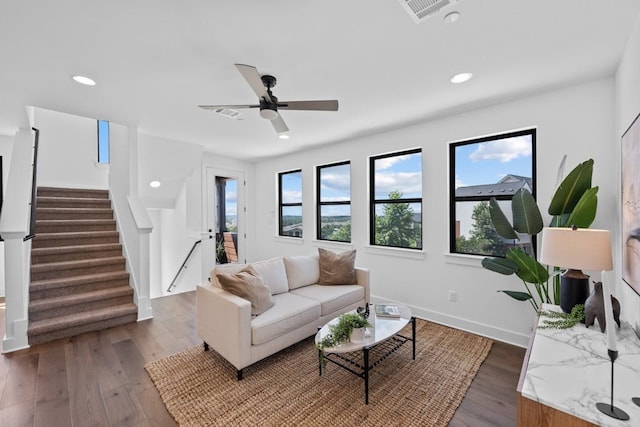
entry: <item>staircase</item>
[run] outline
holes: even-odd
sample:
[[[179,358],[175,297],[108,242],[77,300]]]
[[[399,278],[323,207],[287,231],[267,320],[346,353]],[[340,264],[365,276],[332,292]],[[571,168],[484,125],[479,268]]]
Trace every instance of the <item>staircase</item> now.
[[[91,190],[39,187],[37,191],[36,218],[36,236],[32,241],[28,339],[30,345],[38,344],[137,321],[137,307],[133,302],[133,290],[129,285],[129,274],[125,269],[125,262],[107,190]]]

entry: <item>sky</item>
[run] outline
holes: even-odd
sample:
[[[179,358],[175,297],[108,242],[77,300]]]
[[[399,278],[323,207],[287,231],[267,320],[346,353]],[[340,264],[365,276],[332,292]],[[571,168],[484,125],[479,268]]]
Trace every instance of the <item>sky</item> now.
[[[456,150],[455,161],[456,187],[496,183],[507,174],[519,175],[528,177],[532,177],[531,164],[532,147],[530,135],[458,146]]]

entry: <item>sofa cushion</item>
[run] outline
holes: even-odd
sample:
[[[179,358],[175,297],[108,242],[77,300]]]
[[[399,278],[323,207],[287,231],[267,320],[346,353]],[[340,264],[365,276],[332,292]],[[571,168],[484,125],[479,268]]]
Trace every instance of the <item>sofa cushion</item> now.
[[[328,315],[353,304],[363,302],[365,297],[364,287],[359,285],[310,285],[289,292],[301,296],[318,301],[321,305],[321,316]]]
[[[222,287],[218,280],[216,276],[218,273],[233,274],[239,273],[241,271],[247,266],[247,264],[231,263],[221,264],[217,265],[211,270],[210,274],[211,284],[216,287],[221,288]]]
[[[288,285],[290,290],[309,285],[318,283],[320,272],[318,254],[313,255],[295,256],[284,256],[284,262],[288,281]]]
[[[288,292],[289,288],[288,287],[287,277],[284,262],[281,256],[264,261],[255,262],[250,264],[257,273],[261,276],[265,283],[271,290],[272,295],[276,295],[281,293]]]
[[[322,248],[318,248],[319,256],[319,266],[320,272],[318,284],[325,285],[349,285],[357,283],[355,269],[355,264],[356,250],[347,251],[340,253],[336,253]]]
[[[251,311],[252,315],[257,315],[261,314],[273,306],[275,302],[271,294],[271,290],[264,283],[261,277],[257,275],[251,266],[248,266],[241,271],[235,274],[223,273],[216,273],[216,277],[222,288],[231,293],[247,300],[251,303]]]
[[[275,305],[270,309],[259,316],[252,318],[251,322],[252,344],[257,345],[262,344],[303,326],[320,318],[320,302],[297,295],[290,292],[286,292],[278,295],[274,295]]]

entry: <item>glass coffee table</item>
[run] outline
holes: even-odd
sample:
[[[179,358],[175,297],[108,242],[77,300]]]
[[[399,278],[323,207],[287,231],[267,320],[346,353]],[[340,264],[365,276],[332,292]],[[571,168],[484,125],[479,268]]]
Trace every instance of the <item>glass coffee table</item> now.
[[[365,405],[369,400],[369,372],[383,360],[396,351],[407,342],[412,342],[413,348],[413,361],[415,357],[416,332],[415,328],[416,320],[408,306],[396,305],[400,312],[400,317],[388,317],[376,316],[373,303],[370,308],[369,321],[373,326],[367,328],[364,341],[357,343],[347,342],[335,347],[328,347],[318,351],[319,369],[320,377],[322,374],[324,362],[331,362],[352,373],[364,379],[365,395]],[[315,340],[316,344],[329,334],[329,329],[331,325],[336,323],[339,318],[335,318],[320,329],[316,335]],[[411,323],[411,337],[404,336],[399,333],[409,323]],[[375,348],[374,359],[369,358]]]

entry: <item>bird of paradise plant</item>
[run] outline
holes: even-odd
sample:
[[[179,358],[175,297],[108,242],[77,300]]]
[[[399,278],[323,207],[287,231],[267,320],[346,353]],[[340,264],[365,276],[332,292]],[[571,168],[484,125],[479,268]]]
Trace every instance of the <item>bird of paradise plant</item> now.
[[[535,253],[528,253],[520,236],[527,235],[532,243],[543,227],[543,219],[535,199],[529,191],[523,188],[517,191],[512,199],[512,222],[509,221],[495,199],[490,199],[490,213],[492,222],[499,235],[505,239],[513,242],[513,247],[509,248],[505,257],[485,257],[481,263],[485,269],[506,275],[514,274],[523,282],[526,292],[509,290],[499,290],[518,301],[529,301],[535,311],[539,311],[542,303],[559,304],[560,292],[559,268],[546,266],[537,261]],[[594,160],[590,159],[575,167],[558,186],[549,205],[548,212],[552,218],[549,227],[571,227],[588,228],[594,220],[596,215],[598,187],[591,187]],[[565,160],[562,160],[560,171]]]

